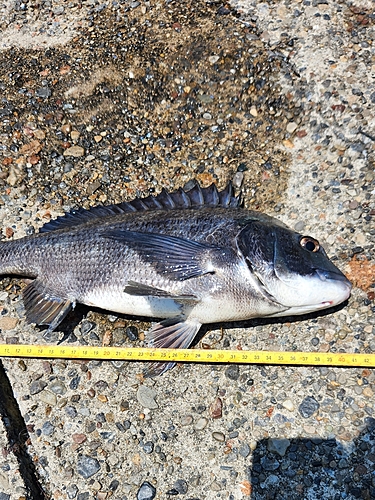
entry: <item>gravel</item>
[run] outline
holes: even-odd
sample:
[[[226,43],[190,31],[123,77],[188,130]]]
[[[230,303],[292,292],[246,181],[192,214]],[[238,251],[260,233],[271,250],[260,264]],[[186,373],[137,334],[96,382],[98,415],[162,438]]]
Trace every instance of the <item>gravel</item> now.
[[[205,186],[215,181],[222,188],[230,178],[242,190],[245,206],[270,213],[299,231],[316,237],[355,285],[349,302],[325,314],[220,325],[199,340],[199,347],[325,352],[375,353],[374,172],[374,15],[371,1],[361,3],[233,0],[225,5],[219,2],[95,2],[83,0],[78,7],[43,4],[36,13],[30,2],[9,2],[0,7],[1,39],[0,166],[0,216],[3,239],[18,238],[36,231],[42,224],[72,208],[116,202],[190,184],[193,177]],[[222,499],[369,499],[375,497],[375,370],[356,368],[182,364],[152,381],[141,376],[145,364],[88,360],[3,359],[28,433],[27,448],[48,498],[136,500],[179,497],[189,500]],[[150,323],[78,306],[58,331],[46,336],[44,329],[26,324],[21,292],[25,282],[17,278],[3,277],[0,294],[0,342],[141,346]],[[27,485],[1,423],[0,499],[27,498]]]

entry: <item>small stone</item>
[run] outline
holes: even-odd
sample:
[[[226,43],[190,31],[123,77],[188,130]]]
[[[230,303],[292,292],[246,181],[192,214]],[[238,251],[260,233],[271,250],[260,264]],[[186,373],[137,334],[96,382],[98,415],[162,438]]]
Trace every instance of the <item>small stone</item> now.
[[[87,436],[85,434],[81,433],[77,433],[72,435],[73,442],[76,444],[81,444],[87,440]]]
[[[155,390],[149,387],[144,385],[140,385],[137,392],[137,399],[140,404],[145,408],[154,409],[158,408],[158,404],[156,403],[155,398],[157,394]]]
[[[55,380],[57,381],[53,381],[49,386],[49,390],[56,394],[61,395],[65,394],[67,389],[66,390],[66,386],[59,380]]]
[[[80,157],[84,156],[85,152],[84,148],[83,148],[79,146],[71,146],[64,151],[64,156]]]
[[[50,406],[55,406],[56,404],[57,399],[55,394],[54,394],[48,390],[42,391],[39,397],[39,400],[43,401],[46,404]]]
[[[95,142],[98,143],[104,138],[100,135],[95,135],[94,138]]]
[[[223,417],[222,416],[222,400],[218,397],[217,397],[210,407],[210,412],[211,418],[215,419]]]
[[[100,464],[97,459],[91,457],[86,455],[82,455],[78,457],[77,464],[77,470],[78,474],[79,474],[86,479],[88,479],[99,471],[101,467]]]
[[[244,175],[243,171],[237,171],[234,175],[232,181],[234,187],[238,189],[240,189],[243,182],[244,176]]]
[[[228,379],[236,381],[239,377],[239,366],[237,365],[230,365],[225,371],[225,375]]]
[[[354,209],[358,208],[359,204],[358,201],[355,200],[351,200],[349,203],[349,209],[354,210]]]
[[[126,335],[130,341],[137,341],[139,337],[138,329],[136,326],[130,325],[132,326],[128,326],[125,331]]]
[[[182,479],[177,479],[179,480],[176,480],[173,486],[174,489],[180,494],[186,494],[188,491],[188,485],[186,481]]]
[[[50,97],[52,93],[50,88],[48,87],[43,87],[36,90],[36,95],[37,97],[46,98]]]
[[[45,381],[41,380],[35,380],[37,381],[33,381],[30,386],[30,394],[33,395],[40,393],[47,385],[47,384]]]
[[[212,115],[210,113],[206,112],[204,113],[202,114],[204,115],[202,115],[205,120],[210,120],[212,119]]]
[[[42,433],[47,436],[51,436],[54,432],[55,431],[55,427],[48,421],[47,421],[43,424],[42,429]]]
[[[0,317],[0,329],[5,330],[9,330],[13,329],[17,326],[18,322],[18,320],[19,319],[8,316],[4,316]]]
[[[363,390],[362,392],[365,397],[372,398],[374,394],[373,390],[368,386],[366,386]]]
[[[261,458],[261,464],[264,470],[269,471],[273,471],[278,469],[280,465],[280,462],[274,458],[270,458],[266,456],[265,456]]]
[[[190,415],[185,415],[187,416],[183,416],[180,418],[180,422],[181,426],[187,426],[192,424],[193,422],[193,417]]]
[[[80,132],[76,130],[72,130],[70,134],[72,140],[75,142],[79,139],[80,135]]]
[[[300,232],[300,233],[304,231],[306,225],[304,221],[298,221],[294,226],[295,231]]]
[[[146,454],[150,454],[152,453],[154,449],[154,445],[152,441],[147,441],[143,446],[143,450]]]
[[[216,441],[222,442],[225,442],[225,435],[223,433],[219,432],[214,432],[213,431],[212,436]]]
[[[283,402],[282,401],[282,406],[288,410],[290,411],[294,411],[294,407],[295,409],[293,402],[290,400],[288,399]]]
[[[222,486],[218,481],[214,481],[215,482],[211,483],[211,486],[210,487],[212,491],[216,491],[217,492],[222,490]]]
[[[258,115],[258,113],[255,107],[253,106],[252,108],[251,106],[250,113],[253,117],[257,117]]]
[[[287,132],[291,134],[297,129],[298,125],[294,122],[289,122],[287,125],[286,130],[287,128]]]
[[[209,57],[208,60],[211,64],[214,64],[221,58],[217,55],[213,55]]]
[[[247,458],[249,455],[251,451],[251,450],[250,446],[246,443],[244,443],[239,449],[239,453],[242,457]]]
[[[156,490],[153,485],[146,481],[141,485],[141,486],[137,493],[137,500],[152,500],[155,498],[156,494]]]
[[[71,500],[75,498],[78,492],[78,487],[74,484],[72,484],[67,486],[66,491],[69,499]]]
[[[92,329],[96,327],[96,323],[90,321],[84,320],[86,321],[83,321],[80,328],[82,336],[83,335],[85,335],[89,333]]]
[[[276,453],[282,457],[285,456],[286,451],[290,445],[290,441],[287,439],[279,438],[281,439],[275,438],[270,438],[267,444],[267,448],[270,452],[275,453]]]
[[[208,420],[204,417],[202,417],[198,419],[195,424],[194,427],[197,431],[201,431],[202,430],[207,426],[208,422]]]
[[[312,416],[319,408],[320,406],[317,400],[312,396],[307,396],[302,402],[299,406],[298,410],[303,418],[308,418]]]

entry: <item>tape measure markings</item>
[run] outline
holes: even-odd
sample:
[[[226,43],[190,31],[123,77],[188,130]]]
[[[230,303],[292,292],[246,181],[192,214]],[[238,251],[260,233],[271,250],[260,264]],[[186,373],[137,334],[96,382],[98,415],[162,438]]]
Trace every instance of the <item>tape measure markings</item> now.
[[[60,346],[13,344],[0,344],[0,356],[4,357],[82,359],[120,360],[135,361],[162,361],[214,363],[268,364],[279,365],[295,365],[330,366],[375,367],[375,354],[302,352],[278,351],[217,350],[144,348],[114,347],[76,346]]]

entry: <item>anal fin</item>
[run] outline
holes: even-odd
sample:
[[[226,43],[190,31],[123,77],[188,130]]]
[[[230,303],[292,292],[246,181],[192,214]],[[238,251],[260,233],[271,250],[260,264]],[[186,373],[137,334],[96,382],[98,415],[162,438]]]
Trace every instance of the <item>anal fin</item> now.
[[[26,311],[26,318],[29,323],[34,323],[38,325],[49,325],[48,332],[52,332],[62,321],[75,304],[71,300],[57,296],[47,289],[43,283],[37,279],[27,285],[23,292],[23,299]]]
[[[175,349],[182,348],[188,348],[193,341],[202,324],[195,320],[186,320],[180,317],[167,319],[155,325],[146,335],[146,340],[149,347],[164,348],[171,348]],[[143,373],[145,377],[153,377],[161,374],[173,367],[175,364],[174,362],[164,363],[156,362],[158,363],[150,363],[149,367],[145,369]]]

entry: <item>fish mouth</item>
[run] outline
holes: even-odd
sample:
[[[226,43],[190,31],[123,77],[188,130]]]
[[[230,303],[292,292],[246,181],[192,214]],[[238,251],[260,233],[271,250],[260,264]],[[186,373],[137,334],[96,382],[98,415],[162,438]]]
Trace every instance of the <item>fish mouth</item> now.
[[[336,281],[340,281],[347,284],[347,285],[351,290],[352,286],[350,282],[342,272],[338,270],[336,271],[329,271],[316,268],[317,269],[314,269],[315,272],[319,277],[322,281],[326,281],[331,280]]]

